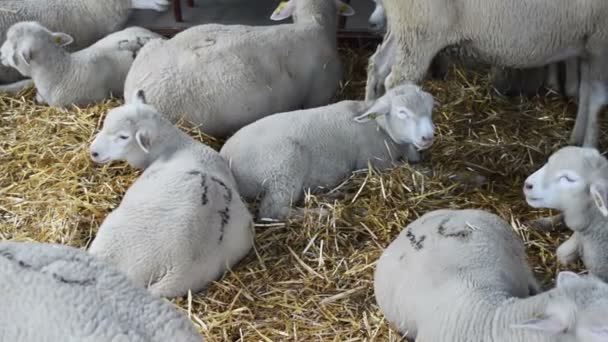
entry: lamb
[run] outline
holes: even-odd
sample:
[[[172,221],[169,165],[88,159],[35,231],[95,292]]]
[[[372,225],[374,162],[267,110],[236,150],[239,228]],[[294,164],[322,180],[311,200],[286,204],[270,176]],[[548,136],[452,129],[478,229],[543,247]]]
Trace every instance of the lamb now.
[[[192,27],[178,34],[168,41],[157,41],[144,47],[134,62],[125,82],[125,98],[130,100],[137,89],[144,89],[150,102],[174,123],[181,118],[200,126],[200,130],[215,137],[226,137],[242,127],[262,117],[280,112],[321,106],[329,103],[336,92],[343,74],[336,41],[337,13],[351,16],[354,12],[349,6],[338,0],[291,0],[280,5],[270,18],[274,20],[283,20],[293,15],[295,23],[270,26],[255,26],[209,24]]]
[[[503,95],[510,96],[536,96],[544,87],[563,96],[576,98],[579,86],[578,75],[578,58],[572,58],[565,61],[556,62],[546,66],[533,68],[520,69],[491,66],[491,77],[494,88]],[[432,61],[430,67],[431,74],[437,78],[445,78],[452,65],[460,65],[466,69],[478,69],[489,66],[476,59],[478,54],[464,46],[449,46],[438,52]],[[386,28],[386,16],[381,0],[374,0],[375,8],[368,20],[370,28],[377,32],[384,32]]]
[[[554,342],[558,341],[599,342],[608,340],[608,285],[593,276],[582,277],[568,271],[558,274],[556,287],[542,294],[527,263],[523,244],[509,224],[496,215],[481,210],[471,209],[456,210],[444,209],[424,214],[404,229],[382,254],[376,266],[374,277],[374,291],[378,306],[390,323],[409,338],[421,342],[437,341],[532,342]]]
[[[572,263],[580,258],[591,273],[608,282],[608,223],[608,161],[596,149],[568,146],[558,150],[551,156],[546,164],[526,179],[523,190],[528,205],[534,208],[551,208],[562,212],[565,225],[573,231],[572,236],[557,249],[557,257],[559,262],[566,265]]]
[[[604,19],[608,14],[608,2],[603,0],[571,1],[539,0],[491,0],[481,3],[476,0],[384,0],[383,5],[386,11],[389,28],[384,40],[370,60],[368,69],[367,98],[376,98],[383,87],[389,89],[405,81],[420,82],[433,57],[446,46],[465,43],[478,52],[481,59],[493,65],[520,68],[538,67],[571,58],[581,58],[581,72],[577,118],[570,139],[571,144],[595,148],[598,143],[598,113],[608,101],[608,70],[604,61],[608,56],[608,24]]]
[[[322,107],[276,114],[259,120],[243,128],[226,141],[220,152],[229,162],[242,195],[249,200],[262,196],[259,207],[259,217],[267,219],[283,219],[296,214],[290,207],[291,202],[299,201],[303,194],[303,188],[314,189],[336,185],[352,171],[368,167],[369,163],[377,168],[383,169],[393,166],[395,162],[405,157],[411,161],[418,161],[419,156],[414,146],[421,150],[429,148],[433,143],[434,127],[432,120],[433,97],[413,84],[403,84],[371,104],[361,101],[343,101]]]
[[[134,167],[144,169],[143,173],[126,192],[120,205],[106,217],[88,251],[108,261],[130,276],[138,286],[148,287],[153,294],[165,297],[175,297],[202,290],[249,253],[253,242],[253,224],[251,215],[236,190],[236,184],[226,161],[215,151],[191,138],[163,117],[151,106],[146,104],[144,92],[138,91],[131,103],[111,110],[106,118],[102,129],[91,145],[91,158],[97,163],[105,163],[115,160],[125,160]]]
[[[37,90],[37,99],[39,103],[46,103],[55,107],[65,107],[72,104],[84,106],[103,100],[114,94],[122,94],[126,75],[139,49],[152,39],[162,39],[162,36],[140,27],[131,27],[111,34],[85,49],[72,53],[67,52],[64,47],[74,42],[72,36],[61,32],[52,32],[37,22],[25,22],[16,23],[8,29],[6,40],[0,49],[3,65],[15,68],[25,76],[31,77]]]
[[[63,245],[27,242],[0,242],[0,295],[1,299],[0,314],[0,341],[34,342],[49,341],[82,342],[105,341],[162,342],[171,341],[198,342],[203,340],[189,320],[169,303],[150,294],[145,290],[137,287],[121,272],[81,250]]]
[[[124,27],[132,9],[145,9],[163,12],[167,10],[169,5],[169,0],[34,0],[1,0],[0,5],[0,45],[4,42],[6,33],[10,26],[21,21],[37,21],[52,31],[65,32],[69,34],[74,38],[74,42],[70,48],[72,52],[89,46],[107,35]],[[23,79],[22,75],[12,69],[0,66],[0,85],[6,85]],[[16,85],[12,87],[0,88],[2,90],[14,92],[22,89]]]

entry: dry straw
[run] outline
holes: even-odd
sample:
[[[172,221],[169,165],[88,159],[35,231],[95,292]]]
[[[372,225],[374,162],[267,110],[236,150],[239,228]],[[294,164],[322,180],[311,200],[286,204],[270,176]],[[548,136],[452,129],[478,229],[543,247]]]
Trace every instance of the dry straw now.
[[[256,249],[232,271],[205,292],[174,300],[175,304],[185,311],[209,341],[397,341],[401,338],[390,329],[375,304],[372,285],[375,263],[381,252],[409,222],[426,212],[442,208],[485,208],[507,219],[524,239],[537,275],[549,286],[558,269],[553,253],[566,234],[530,232],[521,222],[550,213],[532,210],[524,202],[521,189],[524,178],[541,165],[552,151],[565,144],[573,124],[574,107],[556,96],[527,99],[506,99],[493,92],[485,75],[465,74],[459,70],[452,70],[448,81],[430,81],[423,85],[440,102],[433,116],[438,127],[436,144],[426,153],[421,167],[404,166],[384,174],[369,169],[358,172],[335,189],[307,196],[303,206],[311,209],[321,207],[331,214],[321,218],[311,213],[301,219],[284,223],[257,226]],[[87,247],[106,214],[117,206],[124,192],[139,174],[121,162],[103,166],[94,165],[89,159],[88,146],[108,110],[120,103],[113,100],[85,109],[72,109],[65,112],[34,104],[32,90],[18,97],[0,97],[0,238],[6,240],[55,242],[82,248]],[[339,99],[362,98],[369,51],[343,48],[342,54],[346,63],[346,80],[340,91]],[[221,142],[198,136],[191,130],[193,135],[217,148]]]

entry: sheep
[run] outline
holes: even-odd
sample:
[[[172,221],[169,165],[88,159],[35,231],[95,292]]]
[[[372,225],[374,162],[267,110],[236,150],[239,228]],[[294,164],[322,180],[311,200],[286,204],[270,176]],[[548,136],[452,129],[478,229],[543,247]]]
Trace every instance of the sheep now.
[[[566,226],[573,231],[572,236],[557,249],[557,258],[559,262],[565,265],[572,263],[580,258],[591,273],[604,280],[608,281],[608,223],[608,161],[596,149],[568,146],[560,149],[551,155],[546,164],[532,174],[525,180],[523,191],[528,205],[534,208],[551,208],[561,212]]]
[[[91,159],[98,164],[116,160],[126,160],[131,166],[143,169],[143,173],[126,192],[119,206],[106,217],[88,251],[114,264],[132,278],[138,286],[147,286],[152,293],[164,297],[175,297],[202,290],[249,253],[253,240],[253,218],[239,196],[234,178],[226,161],[215,151],[191,138],[167,120],[153,107],[146,104],[144,92],[138,91],[131,103],[111,110],[104,121],[103,127],[91,144]]]
[[[582,277],[570,272],[563,272],[558,275],[556,288],[542,293],[526,260],[524,245],[509,224],[496,215],[478,209],[442,209],[426,213],[411,223],[382,253],[376,265],[374,276],[374,292],[377,304],[389,323],[408,338],[421,342],[438,341],[533,342],[577,341],[581,342],[604,341],[608,338],[608,285],[593,276]]]
[[[389,28],[386,37],[369,61],[366,91],[368,98],[376,98],[383,87],[389,89],[405,81],[420,82],[432,59],[442,48],[455,44],[466,44],[476,51],[482,60],[493,65],[520,68],[538,67],[571,58],[580,58],[580,85],[577,118],[570,137],[570,144],[596,148],[598,141],[598,113],[608,101],[608,69],[604,61],[608,56],[608,24],[604,19],[608,13],[608,3],[603,0],[591,0],[580,2],[545,0],[525,0],[516,2],[512,0],[491,0],[480,3],[476,0],[383,0]]]
[[[169,0],[34,0],[1,0],[0,5],[0,45],[4,42],[6,32],[12,25],[22,21],[37,21],[52,31],[65,32],[71,35],[74,39],[73,45],[69,47],[70,51],[77,51],[90,45],[111,33],[121,29],[125,26],[131,10],[136,9],[147,9],[162,12],[167,11],[169,4]],[[23,76],[11,68],[0,66],[0,85],[5,85],[22,80]],[[22,89],[18,84],[12,87],[0,88],[1,90],[13,93]]]
[[[577,97],[579,84],[578,77],[578,58],[572,58],[566,61],[557,62],[543,67],[519,69],[492,66],[490,74],[493,86],[499,93],[508,96],[532,96],[537,95],[543,86],[566,97]],[[468,69],[479,69],[489,66],[477,60],[477,54],[466,46],[449,46],[438,52],[432,61],[430,67],[431,74],[437,78],[446,78],[449,69],[455,64]],[[373,31],[382,32],[386,30],[386,16],[381,0],[374,0],[375,8],[368,20],[369,26]]]
[[[1,299],[0,314],[0,340],[26,342],[56,341],[75,342],[111,341],[156,342],[172,341],[199,342],[202,338],[188,319],[168,302],[153,296],[144,289],[138,288],[122,273],[106,263],[76,248],[55,244],[28,242],[5,242],[0,242],[0,295]]]
[[[7,32],[7,38],[0,49],[3,65],[15,68],[25,76],[31,77],[37,90],[37,99],[39,103],[46,103],[55,107],[65,107],[72,104],[79,105],[87,105],[103,100],[114,94],[122,95],[125,78],[138,50],[149,41],[153,39],[162,39],[162,36],[140,27],[131,27],[111,34],[85,49],[72,53],[67,52],[64,47],[73,42],[73,38],[66,33],[50,31],[39,23],[25,21],[12,25]]]
[[[173,122],[183,119],[199,126],[201,131],[215,137],[226,137],[242,127],[262,117],[280,112],[321,106],[329,103],[336,92],[343,74],[341,62],[337,50],[336,34],[338,6],[342,15],[353,15],[353,9],[339,0],[291,0],[280,5],[271,16],[271,20],[282,20],[294,15],[294,23],[270,26],[257,26],[205,24],[189,28],[167,41],[157,41],[144,47],[134,62],[125,82],[125,98],[130,100],[137,89],[143,89],[148,96],[149,101]]]
[[[368,167],[368,163],[377,168],[384,169],[393,166],[395,162],[405,157],[414,163],[420,158],[416,149],[425,150],[433,144],[434,126],[432,121],[433,97],[413,84],[403,84],[374,102],[368,103],[361,101],[343,101],[323,107],[276,114],[259,120],[243,128],[228,139],[219,153],[227,159],[234,174],[241,193],[248,201],[262,195],[259,207],[259,217],[266,219],[284,219],[296,214],[289,206],[292,201],[298,201],[302,196],[304,188],[316,188],[336,185],[352,171]]]

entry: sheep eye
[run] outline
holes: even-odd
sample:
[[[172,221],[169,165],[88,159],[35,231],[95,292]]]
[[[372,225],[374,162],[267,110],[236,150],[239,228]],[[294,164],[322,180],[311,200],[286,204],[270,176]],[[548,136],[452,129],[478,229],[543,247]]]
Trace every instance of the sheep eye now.
[[[120,135],[119,138],[123,140],[126,140],[130,137],[125,135],[124,135]]]

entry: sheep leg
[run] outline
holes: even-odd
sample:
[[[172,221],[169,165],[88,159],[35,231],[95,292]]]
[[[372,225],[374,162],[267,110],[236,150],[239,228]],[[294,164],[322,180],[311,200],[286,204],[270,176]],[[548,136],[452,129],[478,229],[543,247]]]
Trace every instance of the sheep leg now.
[[[0,93],[7,93],[11,95],[13,95],[17,94],[23,90],[30,87],[34,85],[33,81],[31,79],[28,79],[24,80],[9,84],[0,86]]]
[[[391,70],[384,83],[385,90],[391,89],[405,82],[411,82],[418,83],[422,81],[433,59],[436,55],[444,46],[441,45],[437,46],[437,43],[429,41],[428,43],[418,41],[418,45],[413,42],[403,42],[399,41],[399,45],[397,48],[394,62]]]
[[[572,145],[582,146],[585,136],[589,111],[590,89],[590,77],[589,62],[587,58],[582,58],[580,70],[581,76],[579,90],[579,100],[577,113],[574,127],[572,131],[569,143]]]
[[[288,218],[294,212],[291,206],[295,202],[302,196],[303,191],[301,185],[301,183],[293,180],[282,179],[273,181],[271,186],[267,187],[263,197],[260,202],[258,213],[259,219],[271,219],[282,220]]]
[[[565,224],[563,220],[563,214],[558,214],[549,217],[545,217],[533,220],[526,222],[526,224],[536,230],[541,231],[555,231],[562,230],[566,228]]]
[[[577,238],[577,233],[575,232],[568,240],[559,246],[556,252],[557,258],[559,263],[563,265],[567,265],[572,263],[576,261],[580,258],[580,246],[579,242]]]
[[[583,143],[583,147],[592,147],[597,148],[599,145],[599,127],[598,122],[599,114],[604,106],[608,103],[608,82],[596,81],[592,81],[590,89],[588,108],[588,116],[584,139]]]
[[[377,99],[382,95],[383,89],[383,85],[385,78],[389,75],[395,58],[395,40],[390,31],[388,31],[383,41],[378,47],[375,53],[370,57],[368,65],[368,70],[365,94],[365,100],[368,101]]]

